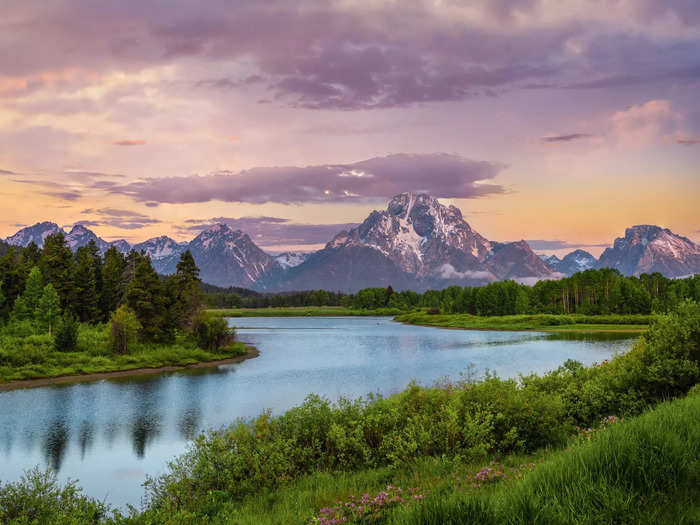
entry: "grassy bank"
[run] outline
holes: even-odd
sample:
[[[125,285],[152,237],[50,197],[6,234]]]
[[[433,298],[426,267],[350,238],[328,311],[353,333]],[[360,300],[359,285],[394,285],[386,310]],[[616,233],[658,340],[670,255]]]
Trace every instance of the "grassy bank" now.
[[[386,522],[394,524],[460,524],[464,523],[497,524],[565,524],[630,523],[669,524],[700,523],[700,390],[682,400],[665,403],[645,414],[610,426],[590,437],[585,443],[551,455],[520,481],[500,483],[496,489],[489,491],[464,491],[452,484],[443,484],[431,493],[422,504],[397,509]]]
[[[308,316],[392,316],[400,314],[401,310],[394,308],[362,309],[351,309],[340,307],[287,307],[281,308],[271,307],[269,308],[244,308],[222,309],[211,309],[207,312],[222,317],[285,317]]]
[[[395,318],[396,321],[408,324],[460,329],[483,330],[530,330],[560,332],[584,331],[595,332],[625,332],[640,333],[646,331],[649,323],[653,316],[649,315],[583,315],[579,314],[563,315],[540,314],[495,316],[484,317],[467,314],[429,314],[424,311],[398,314]]]
[[[18,380],[89,374],[171,366],[184,366],[202,362],[214,361],[245,355],[247,351],[244,344],[238,342],[214,352],[203,350],[184,337],[178,337],[174,344],[158,344],[136,343],[130,349],[128,354],[115,354],[110,347],[108,330],[105,326],[81,325],[79,330],[77,352],[59,352],[54,349],[53,338],[47,334],[23,336],[3,334],[0,338],[0,384]]]

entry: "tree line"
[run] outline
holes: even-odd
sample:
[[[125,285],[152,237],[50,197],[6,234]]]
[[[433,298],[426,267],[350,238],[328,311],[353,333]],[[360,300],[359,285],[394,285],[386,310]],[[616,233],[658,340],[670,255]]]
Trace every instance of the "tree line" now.
[[[437,309],[445,313],[465,313],[484,316],[545,313],[554,314],[646,314],[671,311],[685,299],[700,301],[700,275],[681,279],[669,279],[659,273],[645,274],[638,277],[621,275],[617,270],[605,268],[597,270],[587,270],[559,280],[543,280],[531,286],[511,281],[494,282],[480,287],[467,287],[451,286],[442,290],[429,290],[420,294],[411,290],[395,291],[391,288],[367,288],[351,294],[318,290],[264,294],[242,289],[218,289],[212,286],[207,289],[207,301],[211,307],[255,308],[280,307],[341,306],[354,309],[383,309],[409,310],[417,308]]]
[[[41,250],[33,243],[24,248],[12,246],[5,248],[0,260],[0,320],[10,332],[28,334],[34,333],[56,335],[56,345],[68,350],[76,337],[78,323],[97,324],[109,322],[114,350],[123,354],[127,350],[129,343],[137,339],[143,342],[165,344],[174,343],[177,332],[186,331],[220,339],[224,337],[227,328],[219,321],[202,317],[203,300],[199,270],[189,250],[182,254],[174,274],[164,277],[155,271],[148,256],[133,250],[126,255],[111,247],[102,255],[94,242],[71,251],[62,232],[47,237]],[[215,324],[217,335],[209,335]],[[202,346],[210,346],[210,341],[204,341]]]

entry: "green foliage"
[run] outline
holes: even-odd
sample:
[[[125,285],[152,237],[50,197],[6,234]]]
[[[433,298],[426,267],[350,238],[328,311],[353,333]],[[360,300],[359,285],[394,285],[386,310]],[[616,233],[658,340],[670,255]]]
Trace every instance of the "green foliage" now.
[[[186,250],[181,256],[177,266],[176,272],[170,279],[168,284],[172,291],[172,300],[170,308],[175,321],[179,327],[190,327],[195,317],[201,308],[203,300],[203,295],[201,291],[201,281],[199,277],[199,271],[189,250]]]
[[[139,332],[142,328],[134,312],[126,306],[122,304],[112,315],[110,319],[110,324],[111,346],[113,351],[118,354],[127,354],[131,345],[135,343]]]
[[[44,289],[44,280],[40,270],[38,267],[34,266],[29,273],[26,282],[23,296],[26,307],[28,311],[33,313],[38,306]]]
[[[0,484],[0,522],[9,525],[37,525],[46,524],[77,525],[89,525],[101,522],[108,517],[109,510],[104,504],[84,495],[73,481],[61,486],[57,481],[55,474],[36,469],[25,474],[21,480],[16,483]]]
[[[700,479],[700,426],[697,421],[700,410],[700,396],[696,395],[670,403],[665,403],[643,416],[618,423],[595,435],[586,445],[553,455],[519,482],[502,485],[491,491],[476,493],[458,492],[449,487],[433,492],[422,505],[400,509],[388,522],[399,524],[450,524],[473,523],[496,524],[504,523],[530,524],[656,523],[661,524],[696,523],[700,513],[697,490]]]
[[[70,249],[65,240],[63,233],[57,233],[57,234],[49,236],[44,240],[44,245],[39,264],[42,273],[47,283],[51,284],[59,296],[61,307],[65,308],[70,305],[71,301],[74,297],[75,283],[73,277],[73,258]]]
[[[102,316],[99,307],[99,299],[97,281],[99,274],[97,261],[100,259],[92,253],[90,246],[84,246],[77,249],[75,255],[75,262],[73,268],[74,295],[71,301],[71,308],[81,322],[98,322]]]
[[[114,312],[122,301],[125,291],[125,284],[123,278],[126,268],[126,261],[123,255],[112,245],[105,253],[104,258],[104,262],[101,269],[102,275],[102,288],[100,301],[103,313]]]
[[[349,471],[386,466],[402,467],[425,457],[445,457],[471,461],[495,454],[532,451],[542,447],[562,445],[577,425],[591,425],[610,415],[629,417],[670,396],[682,394],[699,381],[697,345],[700,314],[696,305],[686,304],[677,313],[661,316],[630,352],[601,365],[585,368],[572,361],[547,375],[522,377],[520,381],[504,380],[491,376],[478,383],[467,381],[424,388],[415,385],[389,398],[370,397],[366,400],[331,402],[311,395],[304,404],[278,417],[265,413],[251,423],[242,422],[197,438],[188,452],[174,463],[169,473],[150,482],[151,508],[155,515],[190,514],[203,520],[208,511],[200,509],[203,501],[211,502],[208,508],[218,509],[222,501],[239,500],[263,490],[272,490],[290,480],[315,472]]]
[[[196,341],[199,347],[216,353],[219,349],[232,343],[234,338],[234,330],[229,326],[227,321],[223,318],[202,313],[194,318],[192,325],[192,334]]]
[[[59,296],[53,285],[50,283],[45,286],[37,307],[35,315],[37,324],[42,331],[46,331],[51,335],[54,327],[55,327],[61,315],[61,308]]]
[[[30,311],[27,305],[25,298],[22,296],[17,296],[14,302],[12,310],[10,313],[10,320],[14,323],[32,319],[33,315],[33,311]]]
[[[65,312],[62,322],[58,326],[54,339],[54,347],[57,352],[72,352],[77,350],[79,326],[77,321],[70,312]]]
[[[153,342],[171,342],[174,338],[174,327],[169,322],[168,311],[164,285],[153,268],[148,257],[139,256],[135,264],[133,277],[130,282],[126,296],[126,303],[135,314],[141,326],[139,333],[141,340]]]

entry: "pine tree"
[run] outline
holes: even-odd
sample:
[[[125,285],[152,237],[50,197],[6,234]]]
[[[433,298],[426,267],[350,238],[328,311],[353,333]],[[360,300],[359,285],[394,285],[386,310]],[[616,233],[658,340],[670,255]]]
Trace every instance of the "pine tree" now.
[[[79,320],[83,322],[98,322],[100,317],[99,307],[98,309],[99,300],[97,292],[97,283],[95,261],[92,253],[88,246],[77,248],[75,259],[75,263],[73,268],[74,296],[71,302],[71,308],[75,313]]]
[[[149,258],[140,256],[140,261],[136,263],[133,277],[126,295],[127,305],[132,309],[141,325],[140,337],[146,341],[171,341],[174,337],[174,333],[168,322],[168,308],[164,301],[165,297],[164,288],[158,275],[152,267]]]
[[[76,350],[78,339],[78,323],[68,310],[63,318],[62,322],[58,325],[54,339],[54,348],[60,352],[71,352]]]
[[[101,271],[102,275],[102,280],[101,307],[105,318],[109,318],[110,313],[115,311],[121,303],[125,293],[125,284],[123,280],[126,268],[126,262],[124,257],[113,245],[105,252],[104,261]]]
[[[2,289],[3,287],[3,283],[4,282],[0,281],[0,311],[1,311],[4,305],[5,301],[5,297]]]
[[[28,269],[38,265],[41,257],[41,251],[35,243],[31,242],[28,246],[24,248],[22,255],[23,262],[24,266]]]
[[[15,300],[10,314],[10,318],[12,322],[18,322],[27,320],[32,318],[32,313],[27,307],[26,302],[23,296],[17,296]]]
[[[37,266],[34,266],[29,273],[25,286],[23,297],[27,307],[30,312],[34,312],[38,305],[40,299],[43,293],[44,285],[44,280],[40,270]]]
[[[61,314],[60,298],[56,290],[50,282],[45,287],[37,308],[35,316],[37,322],[41,329],[46,330],[50,336]]]
[[[171,310],[173,313],[174,321],[178,327],[185,328],[190,326],[194,317],[201,308],[202,300],[200,272],[190,251],[186,250],[181,256],[176,268],[176,272],[171,278],[170,284],[172,292],[172,300]]]
[[[74,287],[72,267],[73,263],[71,251],[66,242],[63,233],[59,233],[46,237],[40,261],[40,267],[46,282],[50,283],[58,294],[63,308],[68,308],[74,296]]]

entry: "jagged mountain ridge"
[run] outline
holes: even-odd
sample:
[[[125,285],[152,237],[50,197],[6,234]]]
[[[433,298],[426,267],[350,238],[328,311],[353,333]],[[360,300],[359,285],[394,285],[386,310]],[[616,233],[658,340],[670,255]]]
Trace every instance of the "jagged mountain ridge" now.
[[[495,280],[514,279],[526,282],[568,275],[591,268],[612,267],[629,276],[657,271],[672,277],[700,272],[700,246],[666,229],[647,225],[633,226],[597,259],[583,250],[576,250],[561,259],[555,256],[535,255],[526,241],[502,243],[489,240],[473,230],[456,207],[443,205],[427,194],[404,193],[393,198],[385,210],[372,212],[358,227],[338,233],[322,250],[313,253],[287,252],[273,256],[264,252],[243,232],[220,224],[202,232],[190,242],[178,242],[166,236],[155,237],[132,247],[149,255],[156,270],[163,274],[173,273],[181,254],[189,248],[205,282],[223,287],[236,286],[272,292],[279,291],[323,288],[350,292],[366,287],[391,285],[396,289],[424,290],[452,285],[481,285]],[[67,233],[53,222],[43,222],[22,229],[6,239],[7,244],[25,246],[32,242],[42,246],[46,236],[62,231],[73,251],[93,239],[103,253],[110,245],[125,253],[133,248],[124,240],[107,242],[83,225],[77,224]]]
[[[373,211],[358,227],[340,233],[321,250],[311,255],[304,263],[285,272],[277,282],[268,280],[265,285],[269,288],[287,290],[320,287],[350,291],[369,286],[385,286],[389,284],[398,289],[409,288],[417,290],[459,283],[476,285],[504,278],[529,277],[539,278],[550,276],[553,271],[535,255],[524,240],[514,243],[493,243],[474,231],[463,218],[460,210],[453,206],[444,206],[435,198],[426,194],[403,193],[394,197],[383,211]]]
[[[42,248],[46,237],[59,233],[63,233],[67,243],[72,250],[86,246],[92,239],[103,254],[110,246],[114,246],[123,253],[127,253],[131,248],[128,242],[122,239],[110,242],[106,241],[98,236],[92,231],[82,224],[78,223],[73,226],[71,230],[67,232],[55,223],[46,221],[35,224],[21,229],[13,235],[7,238],[5,242],[10,245],[25,247],[32,243],[36,244],[40,248]]]
[[[558,273],[568,276],[590,269],[595,268],[598,260],[592,255],[583,249],[578,249],[571,252],[561,259],[555,255],[548,256],[540,254],[540,258],[551,268]]]
[[[614,268],[626,275],[639,275],[643,273],[659,272],[669,277],[680,277],[700,272],[700,246],[687,238],[675,234],[668,229],[652,225],[638,225],[626,229],[625,236],[615,239],[612,249],[608,247],[601,255],[596,266],[600,268],[605,267]]]
[[[182,251],[189,250],[199,268],[202,280],[210,284],[224,287],[233,286],[256,288],[263,277],[274,271],[279,271],[281,267],[273,258],[258,247],[247,234],[239,230],[235,230],[224,224],[219,224],[202,232],[190,242],[183,247]],[[168,274],[174,273],[179,257],[179,253],[177,257],[171,257],[162,268],[161,273]]]

